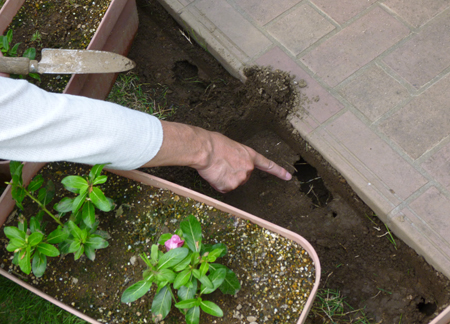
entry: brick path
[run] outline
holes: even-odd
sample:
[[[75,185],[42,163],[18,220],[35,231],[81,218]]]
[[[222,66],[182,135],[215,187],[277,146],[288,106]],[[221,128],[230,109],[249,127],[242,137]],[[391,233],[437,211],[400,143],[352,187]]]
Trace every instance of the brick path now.
[[[450,36],[450,2],[446,0],[335,0],[159,0],[180,23],[195,33],[196,37],[234,76],[242,78],[241,69],[247,65],[270,65],[278,69],[289,71],[299,79],[306,79],[308,86],[302,91],[310,99],[306,116],[291,116],[291,122],[304,138],[332,164],[347,180],[358,194],[397,235],[422,255],[438,270],[450,278]]]

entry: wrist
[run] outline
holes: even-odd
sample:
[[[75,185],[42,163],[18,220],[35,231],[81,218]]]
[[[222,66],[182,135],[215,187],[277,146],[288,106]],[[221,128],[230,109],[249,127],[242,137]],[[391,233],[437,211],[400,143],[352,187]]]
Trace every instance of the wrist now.
[[[188,166],[197,169],[201,169],[205,168],[209,165],[212,154],[213,148],[211,137],[212,133],[203,129],[193,126],[171,122],[161,121],[163,129],[163,141],[159,151],[154,158],[142,167],[169,166]]]

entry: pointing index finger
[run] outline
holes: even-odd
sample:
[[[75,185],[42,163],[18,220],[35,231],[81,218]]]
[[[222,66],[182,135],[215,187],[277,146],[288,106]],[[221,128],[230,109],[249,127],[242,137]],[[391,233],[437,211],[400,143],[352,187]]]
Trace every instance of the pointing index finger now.
[[[254,164],[257,169],[264,171],[286,181],[291,180],[292,176],[289,172],[274,162],[266,158],[262,155],[258,153],[254,152],[256,153],[254,160]]]

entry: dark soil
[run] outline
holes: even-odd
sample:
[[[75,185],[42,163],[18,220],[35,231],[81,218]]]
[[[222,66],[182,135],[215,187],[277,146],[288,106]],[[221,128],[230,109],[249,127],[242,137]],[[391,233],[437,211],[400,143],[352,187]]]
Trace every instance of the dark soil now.
[[[394,236],[395,244],[389,240],[386,227],[354,193],[344,179],[291,128],[285,118],[295,102],[307,100],[286,74],[265,69],[249,69],[247,73],[248,81],[244,84],[231,77],[210,54],[201,47],[191,43],[180,33],[181,28],[155,0],[138,0],[140,24],[137,36],[129,55],[137,64],[135,71],[147,92],[156,94],[161,91],[161,84],[170,89],[160,104],[177,107],[175,113],[166,119],[198,126],[222,133],[253,148],[297,175],[291,182],[285,182],[257,170],[245,185],[226,195],[217,193],[191,169],[174,167],[154,168],[145,171],[216,198],[300,234],[314,246],[321,260],[322,272],[321,288],[338,290],[353,309],[363,309],[371,323],[428,323],[436,314],[450,303],[450,281],[435,270],[410,248]],[[326,315],[317,311],[321,304],[317,303],[307,323],[327,323]],[[357,311],[341,318],[341,323],[356,322]],[[346,306],[345,312],[352,311]]]
[[[386,227],[354,193],[346,182],[322,157],[294,132],[284,119],[294,101],[296,89],[288,82],[285,73],[272,73],[267,75],[265,70],[252,70],[247,73],[248,80],[244,85],[230,76],[211,55],[199,46],[190,44],[181,33],[181,29],[156,1],[139,0],[140,26],[129,57],[137,62],[136,72],[150,88],[157,88],[158,83],[167,85],[172,90],[167,100],[178,108],[170,120],[189,124],[220,132],[255,149],[295,174],[296,178],[288,183],[256,170],[247,184],[226,195],[218,194],[191,169],[170,167],[147,170],[148,172],[222,200],[227,203],[298,233],[312,243],[320,258],[322,267],[321,289],[337,289],[349,304],[355,309],[364,309],[368,318],[377,323],[428,323],[432,317],[450,302],[450,285],[448,280],[425,262],[423,258],[394,236],[395,246],[388,238]],[[323,323],[327,320],[312,312],[308,323]],[[346,316],[341,323],[352,322],[351,316]]]
[[[25,50],[29,48],[36,48],[36,60],[40,61],[41,58],[40,53],[43,48],[86,49],[90,41],[98,27],[111,1],[112,0],[79,0],[75,1],[69,0],[26,0],[14,18],[9,28],[13,30],[13,44],[20,43],[18,50],[18,56],[22,56]],[[40,82],[28,76],[24,76],[30,81],[44,89],[53,92],[62,92],[70,78],[70,75],[45,74],[40,76]]]

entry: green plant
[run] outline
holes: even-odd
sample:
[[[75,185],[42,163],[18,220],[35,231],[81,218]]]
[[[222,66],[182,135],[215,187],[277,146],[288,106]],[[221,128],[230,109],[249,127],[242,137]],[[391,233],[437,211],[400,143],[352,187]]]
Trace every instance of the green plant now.
[[[10,280],[0,275],[0,323],[6,323],[25,324],[29,323],[38,324],[47,324],[51,323],[66,324],[86,324],[87,322],[49,302]]]
[[[45,272],[47,265],[47,257],[54,257],[64,254],[74,253],[75,261],[85,254],[92,262],[95,258],[95,251],[107,247],[109,235],[97,229],[99,223],[95,216],[95,208],[107,212],[113,209],[112,199],[107,198],[97,186],[106,182],[107,176],[100,174],[105,165],[96,165],[92,168],[88,177],[84,178],[80,176],[67,176],[61,182],[67,190],[78,195],[74,198],[65,197],[52,208],[59,213],[54,215],[47,207],[55,195],[55,187],[52,181],[45,182],[42,175],[36,175],[27,187],[23,183],[22,175],[23,163],[11,161],[10,166],[12,182],[7,184],[12,186],[11,194],[16,203],[17,207],[23,210],[23,201],[27,197],[36,203],[40,209],[36,216],[32,216],[28,222],[23,216],[19,217],[19,222],[17,226],[6,226],[3,231],[9,240],[7,250],[14,253],[13,264],[18,265],[23,272],[30,275],[31,270],[36,277],[41,277]],[[47,224],[44,220],[45,214],[51,217],[58,226],[47,235],[45,229]],[[69,212],[70,216],[63,224],[62,219]]]
[[[347,324],[351,323],[358,324],[370,324],[371,322],[367,317],[363,309],[358,309],[356,310],[347,303],[344,298],[338,290],[330,289],[319,289],[318,293],[312,308],[310,315],[322,319],[323,323],[338,324]]]
[[[9,30],[6,35],[7,36],[0,35],[0,49],[4,57],[16,57],[18,49],[20,43],[16,43],[13,47],[12,45],[13,31]],[[35,48],[29,48],[24,51],[23,57],[26,57],[31,60],[34,60],[36,56],[36,52]],[[36,73],[29,73],[28,75],[36,80],[40,81],[40,75]],[[12,77],[23,79],[25,77],[22,75],[12,75]]]
[[[9,30],[5,36],[1,35],[0,38],[0,49],[3,55],[3,56],[12,57],[16,57],[17,55],[17,51],[20,44],[21,43],[16,43],[14,46],[10,46],[12,45],[13,31]]]
[[[157,244],[152,245],[150,258],[143,252],[141,257],[148,267],[143,273],[143,279],[127,288],[122,295],[122,302],[126,303],[135,301],[147,293],[154,282],[157,287],[156,294],[153,300],[151,311],[155,322],[160,322],[169,314],[173,300],[176,307],[185,315],[186,323],[191,324],[199,323],[200,317],[200,309],[213,316],[222,317],[223,313],[219,306],[212,302],[202,299],[203,295],[209,294],[219,289],[222,293],[234,295],[240,290],[240,283],[235,273],[226,266],[216,263],[216,259],[224,256],[227,252],[226,244],[220,243],[214,245],[202,243],[202,231],[200,223],[195,216],[190,215],[180,223],[180,228],[175,235],[168,233],[161,236]],[[159,245],[164,245],[168,251],[164,253],[159,249]],[[172,291],[171,285],[177,291],[177,299]]]
[[[39,47],[42,47],[42,36],[40,32],[39,31],[35,31],[32,36],[31,39],[32,42],[37,42]]]
[[[144,90],[144,87],[149,84],[141,83],[139,77],[131,72],[126,74],[120,74],[115,83],[107,99],[108,101],[153,115],[161,119],[165,119],[173,113],[173,107],[171,106],[167,107],[167,98],[166,98],[169,88],[166,86],[159,84],[157,90],[155,88],[152,94]]]

